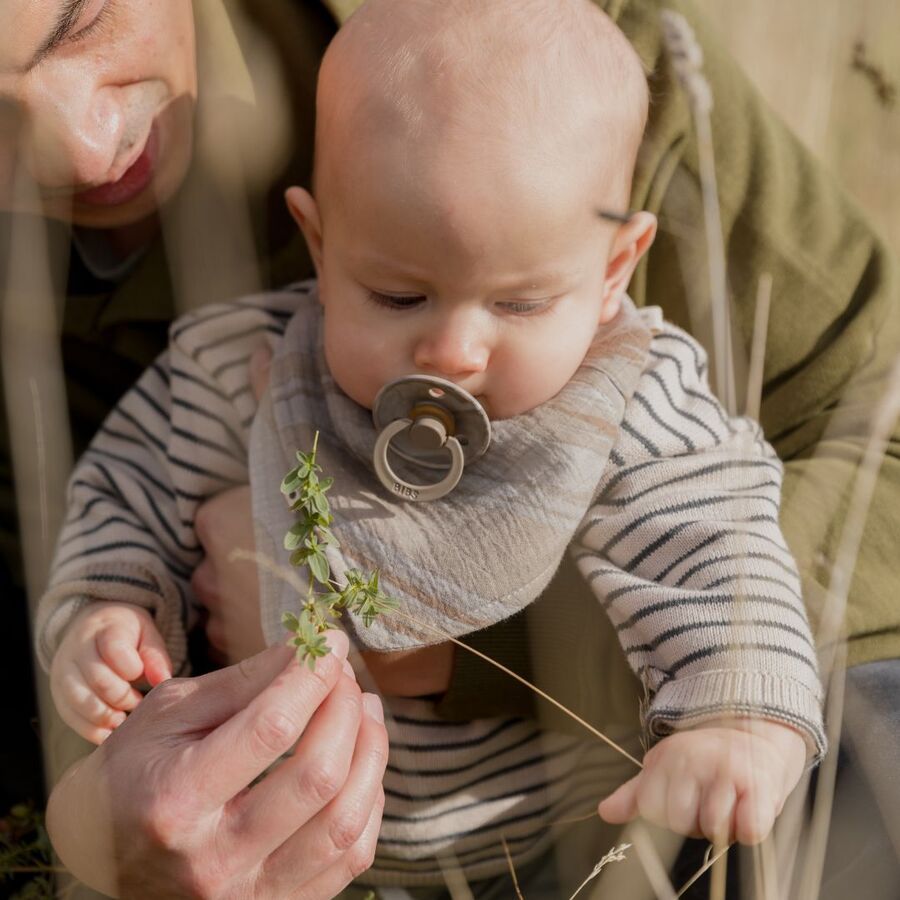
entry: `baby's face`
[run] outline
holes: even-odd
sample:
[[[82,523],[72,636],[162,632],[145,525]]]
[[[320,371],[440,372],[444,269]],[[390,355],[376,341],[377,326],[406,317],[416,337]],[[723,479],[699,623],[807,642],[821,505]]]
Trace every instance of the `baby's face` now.
[[[607,265],[616,228],[597,218],[596,209],[603,201],[585,194],[582,185],[567,184],[565,178],[531,180],[526,170],[478,172],[477,164],[453,171],[410,172],[404,166],[379,166],[376,160],[360,177],[343,179],[340,192],[323,211],[323,236],[317,261],[324,314],[325,353],[329,367],[340,388],[363,407],[371,408],[379,389],[390,380],[413,374],[435,375],[456,383],[481,400],[491,418],[505,418],[525,412],[555,396],[578,369],[598,327],[615,317],[621,296],[607,282]]]

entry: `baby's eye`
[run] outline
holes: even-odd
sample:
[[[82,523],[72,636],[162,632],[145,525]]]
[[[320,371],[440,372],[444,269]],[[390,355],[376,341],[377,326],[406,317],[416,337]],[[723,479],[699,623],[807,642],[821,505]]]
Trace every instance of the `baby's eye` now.
[[[370,300],[378,305],[397,310],[404,310],[416,307],[426,299],[424,295],[392,295],[380,292],[369,290],[368,295]]]
[[[504,311],[517,315],[534,315],[543,312],[549,308],[552,301],[548,299],[533,301],[505,301],[497,305]]]

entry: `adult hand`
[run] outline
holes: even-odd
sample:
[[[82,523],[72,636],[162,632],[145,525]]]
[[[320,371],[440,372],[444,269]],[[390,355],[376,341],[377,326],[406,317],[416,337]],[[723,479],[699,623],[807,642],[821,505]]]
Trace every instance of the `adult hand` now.
[[[71,768],[55,787],[47,808],[47,827],[57,853],[77,878],[110,896],[143,897],[291,898],[317,900],[331,898],[372,863],[384,801],[381,783],[387,758],[387,741],[378,697],[362,694],[346,665],[347,637],[337,631],[328,633],[333,652],[317,662],[315,673],[297,663],[288,647],[272,647],[241,664],[194,679],[173,679],[155,688],[100,748]],[[294,753],[253,787],[247,786],[296,743]]]

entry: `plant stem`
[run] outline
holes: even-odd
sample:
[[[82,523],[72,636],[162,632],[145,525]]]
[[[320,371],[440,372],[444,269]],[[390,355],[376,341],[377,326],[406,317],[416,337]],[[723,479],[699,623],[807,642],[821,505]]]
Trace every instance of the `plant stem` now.
[[[611,739],[552,697],[524,678],[483,653],[436,628],[421,621],[399,610],[394,610],[392,614],[402,616],[409,621],[434,633],[484,660],[519,682],[553,705],[605,743],[632,762],[639,768],[643,768],[642,763]]]

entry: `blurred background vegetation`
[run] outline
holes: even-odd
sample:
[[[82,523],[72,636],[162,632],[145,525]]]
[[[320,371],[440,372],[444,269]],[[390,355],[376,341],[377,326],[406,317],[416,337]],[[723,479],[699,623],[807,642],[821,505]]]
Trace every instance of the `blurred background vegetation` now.
[[[900,2],[896,0],[696,0],[715,26],[725,44],[777,112],[788,122],[808,147],[818,154],[862,205],[896,251],[900,252]]]

